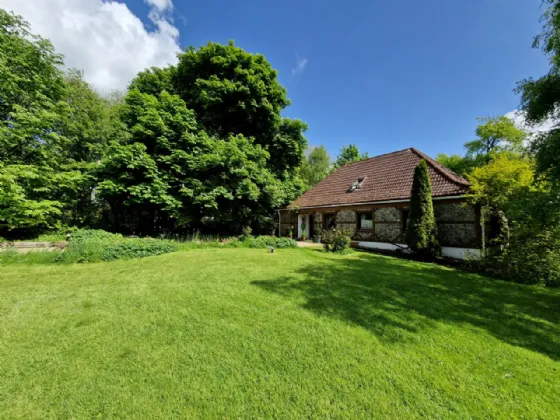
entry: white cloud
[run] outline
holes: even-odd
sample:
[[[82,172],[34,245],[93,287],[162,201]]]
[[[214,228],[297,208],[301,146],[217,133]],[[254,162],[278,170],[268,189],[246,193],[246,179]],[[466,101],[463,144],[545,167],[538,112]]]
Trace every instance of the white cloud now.
[[[147,4],[151,6],[156,8],[157,10],[162,11],[170,10],[174,7],[171,0],[144,0]]]
[[[505,116],[513,120],[516,126],[531,133],[545,132],[550,130],[555,127],[558,123],[551,119],[549,119],[539,124],[530,125],[526,122],[526,118],[524,112],[519,110],[515,110],[508,112]]]
[[[300,58],[297,54],[296,56],[296,67],[292,69],[292,75],[295,76],[295,75],[303,73],[308,63],[308,59],[306,58]]]
[[[177,61],[176,55],[180,50],[178,42],[179,32],[167,15],[173,8],[172,0],[144,0],[152,7],[149,16],[155,28],[149,31],[139,18],[132,13],[125,4],[109,0],[47,0],[30,0],[0,0],[0,7],[20,15],[31,24],[32,32],[51,40],[57,52],[64,54],[66,66],[84,70],[84,78],[101,91],[107,91],[113,89],[124,89],[130,81],[139,71],[152,66],[163,66]]]

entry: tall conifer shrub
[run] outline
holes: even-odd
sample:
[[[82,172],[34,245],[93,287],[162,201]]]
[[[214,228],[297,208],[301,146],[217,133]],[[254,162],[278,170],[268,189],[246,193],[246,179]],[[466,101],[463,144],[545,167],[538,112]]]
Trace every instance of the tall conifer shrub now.
[[[410,210],[406,234],[406,240],[411,250],[423,258],[432,259],[441,255],[441,248],[437,239],[437,227],[433,207],[431,186],[427,164],[423,159],[415,169],[411,195]]]

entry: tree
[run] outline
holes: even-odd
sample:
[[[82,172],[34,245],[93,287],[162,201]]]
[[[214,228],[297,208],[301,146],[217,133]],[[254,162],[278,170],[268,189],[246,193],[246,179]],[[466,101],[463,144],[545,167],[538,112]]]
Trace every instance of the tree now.
[[[173,87],[189,108],[195,111],[200,128],[213,136],[226,138],[231,134],[235,135],[240,134],[248,138],[253,138],[255,143],[261,145],[270,155],[270,162],[275,173],[282,176],[292,175],[302,162],[307,143],[303,133],[307,128],[306,123],[281,117],[281,111],[290,104],[285,89],[277,80],[277,73],[262,54],[251,54],[238,47],[231,41],[226,45],[210,43],[197,49],[191,47],[184,53],[179,55],[179,61],[173,76]]]
[[[547,120],[558,121],[560,113],[560,0],[543,0],[543,4],[548,6],[542,17],[543,24],[543,32],[534,38],[533,47],[539,48],[549,57],[550,68],[549,73],[535,80],[531,78],[519,82],[517,90],[521,95],[521,108],[529,124],[537,124]],[[555,182],[560,182],[560,127],[556,123],[550,131],[537,135],[531,146],[531,150],[534,154],[536,159],[536,170],[540,174]]]
[[[81,187],[85,179],[84,175],[71,160],[72,139],[66,135],[66,122],[72,120],[68,116],[72,110],[63,74],[58,67],[63,64],[62,57],[55,53],[50,42],[30,33],[28,24],[19,17],[0,10],[0,160],[0,181],[2,191],[0,195],[0,229],[5,230],[18,230],[43,229],[59,225],[70,216],[68,211],[75,201],[76,193]]]
[[[308,154],[307,159],[303,162],[300,175],[307,188],[311,188],[325,178],[329,174],[332,169],[333,164],[326,148],[322,145],[317,147],[313,147]]]
[[[475,168],[482,164],[482,159],[466,156],[454,155],[438,154],[435,159],[444,166],[454,172],[462,176],[466,176]]]
[[[368,158],[368,153],[360,154],[358,147],[354,144],[350,144],[350,145],[342,147],[340,152],[337,158],[335,165],[337,168],[343,166],[348,163],[363,160]]]
[[[428,166],[423,159],[415,169],[412,189],[411,193],[410,210],[406,234],[406,240],[411,250],[424,258],[433,258],[437,257],[442,253],[437,238],[437,227],[433,208],[432,195]]]
[[[479,118],[479,124],[476,130],[478,139],[465,143],[468,157],[473,158],[482,156],[486,161],[490,160],[491,154],[504,151],[519,152],[523,151],[523,142],[527,135],[524,131],[515,126],[514,121],[504,116],[501,116],[492,118],[488,117]]]

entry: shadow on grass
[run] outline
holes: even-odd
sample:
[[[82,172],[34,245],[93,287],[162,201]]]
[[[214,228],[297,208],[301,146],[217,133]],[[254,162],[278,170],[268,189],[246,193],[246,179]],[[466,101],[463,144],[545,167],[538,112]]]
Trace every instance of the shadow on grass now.
[[[560,290],[548,289],[519,285],[477,276],[467,273],[429,264],[414,263],[388,257],[360,253],[350,258],[327,258],[311,266],[307,266],[287,277],[253,282],[252,284],[274,293],[304,300],[303,307],[322,316],[330,316],[367,329],[383,340],[391,342],[415,339],[416,333],[428,328],[436,322],[466,324],[483,329],[502,341],[545,354],[555,360],[560,360]]]

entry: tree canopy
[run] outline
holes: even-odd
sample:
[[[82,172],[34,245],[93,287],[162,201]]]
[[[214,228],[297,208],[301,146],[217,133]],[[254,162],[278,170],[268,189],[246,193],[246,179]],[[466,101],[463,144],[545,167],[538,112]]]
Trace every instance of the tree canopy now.
[[[369,157],[368,152],[361,154],[356,144],[350,144],[350,145],[342,147],[340,152],[336,159],[335,166],[338,167],[344,166],[345,164],[366,159]]]
[[[317,147],[313,147],[309,152],[307,158],[303,163],[301,169],[301,177],[307,188],[311,188],[325,178],[333,170],[333,163],[327,149],[322,145]]]
[[[543,0],[543,5],[548,6],[542,17],[543,25],[543,31],[534,40],[533,46],[542,50],[549,58],[550,68],[548,73],[537,79],[530,78],[519,82],[517,90],[521,95],[521,108],[529,124],[536,124],[548,120],[558,121],[560,116],[560,0]],[[560,127],[556,123],[552,130],[537,135],[531,146],[532,151],[535,155],[536,161],[536,169],[538,173],[557,183],[560,182]]]
[[[0,182],[0,235],[10,230],[42,229],[66,225],[99,226],[122,232],[152,234],[194,229],[239,232],[246,225],[268,233],[272,229],[275,210],[289,203],[305,188],[299,174],[307,144],[304,133],[308,126],[300,120],[283,118],[280,112],[289,104],[284,87],[279,84],[276,72],[262,55],[248,53],[231,42],[226,45],[211,43],[197,49],[191,47],[181,54],[177,66],[148,69],[138,74],[125,94],[117,97],[102,97],[87,84],[78,70],[62,72],[63,60],[49,41],[30,33],[28,24],[19,17],[0,10]]]

